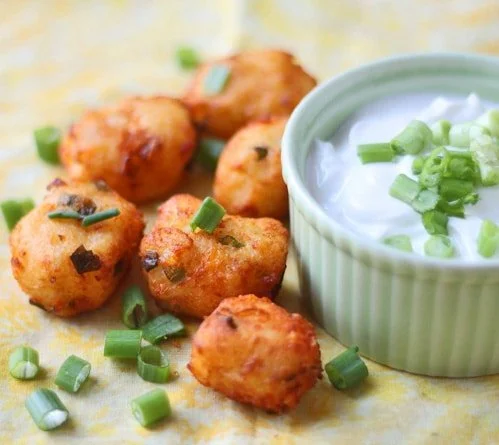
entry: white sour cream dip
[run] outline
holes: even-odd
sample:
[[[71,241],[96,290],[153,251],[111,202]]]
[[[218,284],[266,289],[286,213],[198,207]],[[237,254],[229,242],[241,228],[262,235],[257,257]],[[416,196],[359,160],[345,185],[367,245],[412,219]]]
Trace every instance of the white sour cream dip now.
[[[387,236],[403,234],[410,236],[415,254],[424,255],[423,245],[429,237],[421,221],[421,216],[408,205],[390,196],[389,190],[396,176],[402,173],[417,180],[412,173],[412,162],[415,156],[407,155],[398,156],[393,162],[362,164],[357,155],[357,144],[388,142],[402,130],[411,120],[418,119],[431,125],[441,119],[447,119],[453,124],[474,120],[490,108],[499,108],[499,104],[481,100],[476,94],[470,94],[467,98],[458,96],[438,96],[428,93],[413,93],[386,97],[365,105],[351,115],[336,131],[331,141],[315,140],[308,156],[306,168],[306,182],[311,193],[329,216],[345,227],[361,235],[379,240]],[[477,261],[489,261],[477,253],[477,238],[482,221],[487,218],[499,224],[499,186],[477,188],[481,200],[475,205],[466,205],[466,219],[451,217],[448,224],[449,236],[454,246],[456,257]],[[494,257],[499,258],[499,251]]]

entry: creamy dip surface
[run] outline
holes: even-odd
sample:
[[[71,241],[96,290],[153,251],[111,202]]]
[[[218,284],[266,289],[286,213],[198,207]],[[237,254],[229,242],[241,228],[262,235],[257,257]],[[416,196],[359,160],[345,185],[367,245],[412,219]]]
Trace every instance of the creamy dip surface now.
[[[442,118],[456,124],[476,119],[488,109],[499,108],[499,105],[483,100],[473,93],[468,96],[440,96],[428,93],[417,93],[385,97],[362,107],[351,115],[336,131],[331,141],[314,140],[307,160],[306,181],[311,193],[329,216],[345,227],[363,236],[379,240],[387,236],[403,234],[410,236],[415,254],[424,255],[423,245],[429,237],[421,221],[421,215],[414,211],[412,207],[390,196],[389,189],[398,174],[403,173],[416,180],[411,168],[414,156],[408,155],[399,156],[392,162],[362,164],[357,155],[357,144],[388,142],[395,136],[414,118],[431,125]],[[499,224],[499,186],[477,188],[481,199],[474,205],[466,205],[466,219],[451,217],[448,224],[449,236],[455,248],[455,257],[478,261],[491,261],[480,256],[477,250],[477,238],[482,221],[487,218]],[[499,258],[499,252],[493,257]]]

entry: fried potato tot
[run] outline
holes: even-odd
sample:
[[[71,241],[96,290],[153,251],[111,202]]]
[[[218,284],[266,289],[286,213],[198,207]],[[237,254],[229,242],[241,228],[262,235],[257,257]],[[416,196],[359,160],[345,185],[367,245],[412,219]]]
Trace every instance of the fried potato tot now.
[[[111,295],[129,267],[132,258],[136,253],[144,227],[143,217],[136,207],[122,198],[102,182],[81,184],[77,183],[66,184],[63,180],[56,180],[48,187],[49,191],[43,202],[18,222],[10,237],[11,261],[13,273],[20,286],[29,297],[30,303],[59,316],[68,317],[100,307]],[[47,214],[57,209],[72,210],[83,216],[111,208],[117,208],[121,213],[117,216],[84,228],[80,219],[49,219]]]
[[[251,292],[267,296],[273,296],[278,292],[284,272],[288,247],[288,231],[280,222],[270,218],[252,219],[236,216],[225,216],[212,235],[200,230],[192,232],[189,223],[202,202],[193,196],[183,194],[173,196],[159,208],[159,216],[150,233],[143,238],[140,248],[141,262],[151,293],[161,307],[180,314],[201,318],[210,314],[224,298]]]
[[[288,116],[302,98],[316,85],[315,79],[305,72],[291,54],[277,50],[255,50],[237,54],[229,57],[205,63],[198,69],[194,78],[184,97],[184,101],[191,111],[191,115],[198,126],[209,134],[226,139],[230,137],[241,127],[253,120],[265,119],[271,116]],[[207,77],[215,65],[222,65],[228,67],[231,72],[223,90],[215,94],[206,91],[205,84]]]
[[[196,146],[196,132],[186,108],[177,100],[165,97],[152,97],[150,98],[131,98],[124,100],[116,106],[86,112],[79,121],[73,124],[61,144],[60,153],[62,162],[72,178],[79,181],[104,180],[123,197],[133,202],[142,202],[165,197],[179,182]]]
[[[204,320],[194,336],[190,362],[188,368],[200,383],[222,393],[233,400],[255,406],[271,412],[279,413],[295,407],[305,392],[313,387],[322,374],[320,351],[313,326],[299,314],[291,314],[266,298],[260,298],[254,295],[244,295],[224,300],[212,314]]]
[[[287,188],[282,177],[281,158],[281,140],[287,118],[275,118],[268,121],[251,123],[239,130],[228,142],[222,153],[217,166],[214,185],[214,198],[231,214],[253,217],[271,217],[279,219],[285,218],[288,213],[288,197]]]

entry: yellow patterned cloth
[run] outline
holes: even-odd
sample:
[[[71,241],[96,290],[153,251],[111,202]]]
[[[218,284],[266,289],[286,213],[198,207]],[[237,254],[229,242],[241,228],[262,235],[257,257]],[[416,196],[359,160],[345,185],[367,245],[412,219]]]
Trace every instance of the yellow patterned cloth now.
[[[124,95],[166,93],[178,96],[190,78],[173,64],[173,52],[179,43],[193,45],[207,58],[246,48],[277,46],[291,51],[321,80],[363,62],[394,53],[443,50],[499,53],[499,2],[495,0],[265,0],[71,1],[37,1],[1,0],[0,5],[0,199],[31,196],[40,202],[47,182],[63,171],[45,165],[35,156],[31,130],[43,124],[68,125],[84,108],[111,102]],[[120,300],[116,297],[100,311],[71,320],[60,320],[30,306],[11,275],[7,231],[2,221],[0,229],[0,444],[132,443],[203,444],[404,444],[499,444],[499,376],[464,380],[425,378],[403,373],[369,362],[370,378],[360,389],[349,392],[335,391],[325,379],[306,395],[297,409],[279,417],[237,404],[197,383],[185,368],[191,348],[188,340],[163,344],[179,377],[165,386],[175,411],[172,419],[150,430],[141,428],[130,413],[129,400],[155,386],[138,378],[134,366],[103,358],[103,339],[106,329],[120,327]],[[37,430],[23,405],[27,395],[40,386],[54,388],[54,376],[61,363],[72,352],[92,362],[92,377],[77,395],[57,391],[71,412],[71,420],[59,430],[48,434]],[[37,380],[23,383],[8,376],[7,357],[12,348],[25,342],[39,350],[43,371]],[[278,302],[291,310],[299,309],[296,270],[291,260]],[[344,348],[319,329],[318,333],[324,362]],[[209,192],[210,178],[192,177],[181,187],[202,196]],[[149,220],[153,218],[155,205],[144,208]],[[191,335],[196,329],[196,323],[188,326]]]

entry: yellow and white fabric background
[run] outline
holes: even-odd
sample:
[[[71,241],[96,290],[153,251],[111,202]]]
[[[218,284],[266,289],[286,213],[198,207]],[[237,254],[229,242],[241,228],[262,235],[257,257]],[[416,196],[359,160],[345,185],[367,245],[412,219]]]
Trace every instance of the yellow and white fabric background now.
[[[53,0],[36,1],[4,0],[0,1],[0,198],[31,196],[40,201],[47,182],[62,171],[45,166],[35,155],[31,138],[32,129],[45,124],[68,125],[84,108],[110,102],[127,94],[180,94],[190,77],[177,69],[171,56],[179,43],[193,45],[207,58],[246,48],[274,46],[290,50],[321,80],[363,62],[394,53],[447,50],[499,54],[499,3],[495,0],[233,0],[105,1]],[[103,335],[107,329],[121,326],[119,297],[115,298],[100,311],[71,320],[56,319],[31,306],[11,276],[7,229],[0,225],[0,444],[134,443],[297,444],[353,443],[386,444],[486,444],[499,443],[499,376],[464,380],[424,378],[394,371],[371,362],[368,382],[355,392],[339,393],[325,379],[309,392],[295,411],[278,417],[237,404],[198,384],[185,368],[190,350],[190,341],[167,342],[164,347],[180,377],[164,386],[172,401],[175,416],[151,430],[142,429],[131,415],[128,401],[154,386],[137,377],[134,366],[103,358]],[[54,388],[53,379],[60,364],[72,352],[92,362],[92,378],[76,396],[57,391],[71,412],[71,421],[54,433],[39,432],[24,407],[24,399],[33,389],[43,386]],[[8,376],[7,361],[10,349],[26,342],[40,351],[43,373],[33,382],[19,382]],[[296,271],[291,261],[278,302],[291,310],[298,310]],[[194,175],[181,188],[202,195],[209,193],[209,178]],[[318,329],[324,362],[344,348]],[[156,205],[144,209],[151,220]],[[197,326],[191,323],[189,330],[192,335]]]

